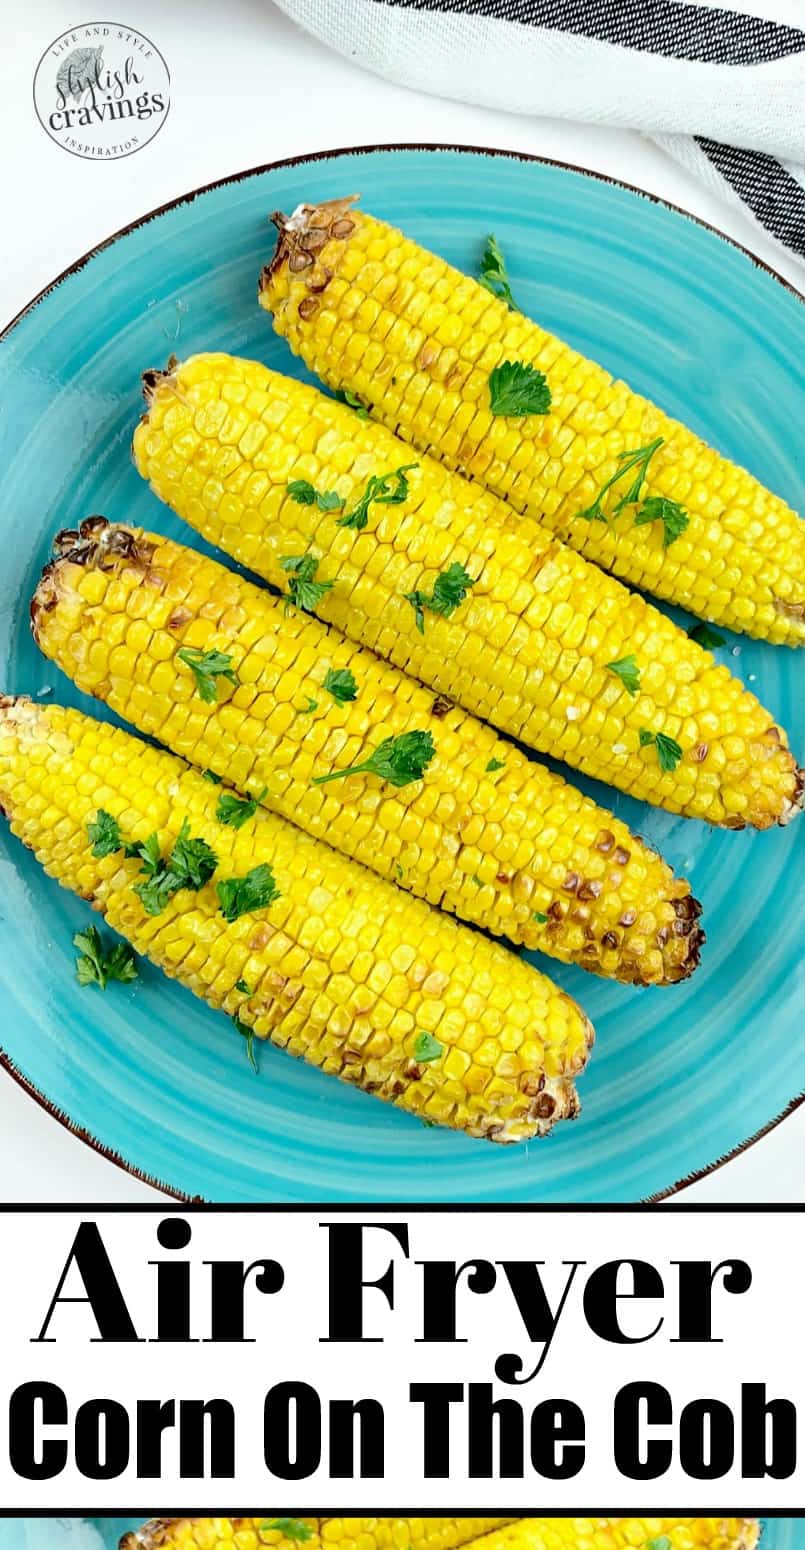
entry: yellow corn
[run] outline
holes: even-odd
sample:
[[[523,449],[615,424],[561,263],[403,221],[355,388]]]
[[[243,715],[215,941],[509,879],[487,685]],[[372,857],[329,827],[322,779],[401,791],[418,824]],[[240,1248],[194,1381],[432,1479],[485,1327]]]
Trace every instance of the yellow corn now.
[[[136,1532],[123,1536],[119,1550],[262,1550],[298,1550],[302,1543],[310,1550],[453,1550],[484,1534],[513,1520],[505,1518],[433,1518],[355,1517],[283,1519],[268,1512],[255,1518],[191,1518],[153,1519]],[[282,1524],[290,1528],[290,1534],[283,1532]]]
[[[474,478],[623,580],[731,628],[779,643],[805,642],[805,522],[781,499],[648,401],[443,261],[382,222],[335,200],[332,205],[301,206],[289,220],[277,215],[280,235],[275,256],[261,277],[260,300],[291,347],[328,385],[351,391],[402,438]],[[685,533],[664,548],[662,521],[636,527],[634,503],[617,516],[612,509],[631,481],[621,480],[605,501],[606,523],[579,517],[616,471],[619,454],[648,446],[659,436],[664,441],[651,459],[641,497],[660,496],[681,503],[690,521]],[[521,361],[545,373],[552,397],[548,415],[494,416],[490,409],[489,372],[504,361]]]
[[[524,961],[383,881],[271,814],[259,811],[238,831],[215,817],[220,791],[179,759],[76,711],[5,698],[0,703],[0,801],[13,829],[57,881],[92,902],[134,947],[215,1007],[237,1016],[259,1036],[420,1116],[491,1139],[513,1142],[546,1132],[555,1120],[577,1112],[573,1075],[584,1066],[593,1030],[574,1002]],[[193,839],[204,839],[218,858],[215,876],[200,889],[175,892],[159,915],[148,915],[135,889],[142,863],[117,851],[97,860],[87,827],[101,809],[118,821],[123,841],[141,845],[156,832],[161,856],[168,856],[186,819]],[[228,924],[220,910],[216,882],[242,878],[263,864],[270,866],[280,897]],[[422,1032],[432,1035],[439,1049],[417,1061]]]
[[[333,583],[316,608],[324,619],[508,734],[649,802],[734,829],[788,821],[801,798],[802,781],[782,732],[752,694],[663,614],[558,541],[550,532],[423,454],[408,475],[410,493],[400,504],[370,504],[363,530],[338,525],[338,512],[298,503],[287,491],[288,481],[307,480],[321,493],[334,492],[350,506],[357,502],[369,479],[411,462],[410,450],[383,427],[362,421],[352,410],[256,363],[219,355],[201,355],[145,378],[149,410],[134,434],[135,464],[157,493],[204,536],[283,589],[289,583],[282,557],[318,556],[317,579]],[[407,593],[432,593],[437,575],[459,562],[475,584],[449,617],[428,610],[421,633]],[[645,733],[671,738],[681,750],[681,762],[663,770],[656,742],[644,744]],[[609,665],[633,656],[641,678],[634,696]]]
[[[658,1541],[669,1540],[671,1550],[753,1550],[759,1536],[759,1525],[756,1519],[727,1518],[623,1517],[619,1518],[525,1518],[502,1530],[491,1532],[474,1546],[472,1550],[652,1550]],[[669,1550],[663,1543],[662,1550]]]
[[[699,961],[699,906],[682,880],[619,820],[457,708],[301,612],[286,614],[283,603],[197,552],[160,537],[92,517],[78,531],[61,534],[32,604],[33,629],[39,645],[74,681],[176,753],[255,794],[265,789],[264,805],[421,897],[497,934],[631,983],[669,983],[686,977]],[[422,780],[397,789],[360,773],[316,787],[312,779],[352,765],[385,738],[416,728],[432,730],[436,752]],[[218,679],[216,700],[205,703],[178,653],[187,647],[224,653],[240,682]],[[353,673],[356,700],[338,704],[323,684],[331,670]]]

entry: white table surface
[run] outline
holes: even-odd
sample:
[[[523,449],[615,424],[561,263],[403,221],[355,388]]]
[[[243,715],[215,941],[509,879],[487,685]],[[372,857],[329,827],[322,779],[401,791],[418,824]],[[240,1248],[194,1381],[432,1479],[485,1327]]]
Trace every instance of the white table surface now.
[[[39,56],[63,29],[97,17],[91,7],[77,18],[76,0],[5,0],[0,61],[0,142],[4,148],[0,187],[4,215],[14,212],[12,241],[3,241],[0,259],[0,325],[70,262],[126,223],[183,192],[236,171],[287,156],[340,146],[416,141],[488,145],[542,154],[603,171],[659,194],[713,223],[752,249],[800,288],[805,290],[805,266],[787,258],[744,217],[721,204],[653,146],[634,133],[517,116],[436,99],[386,83],[333,54],[297,29],[267,0],[174,0],[123,0],[106,14],[148,35],[166,57],[172,76],[172,107],[164,127],[150,145],[127,159],[96,164],[64,153],[43,133],[34,113],[30,86]],[[11,1078],[0,1072],[0,1200],[143,1201],[161,1199],[159,1192],[123,1172],[72,1135],[32,1101]],[[688,1201],[794,1201],[805,1197],[805,1106],[760,1142],[677,1198]]]

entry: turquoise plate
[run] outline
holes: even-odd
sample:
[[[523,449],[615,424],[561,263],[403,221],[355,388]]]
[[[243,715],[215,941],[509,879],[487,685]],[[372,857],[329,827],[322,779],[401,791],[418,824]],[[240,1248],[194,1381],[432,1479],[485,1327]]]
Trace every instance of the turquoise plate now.
[[[632,991],[543,959],[541,965],[582,1001],[597,1027],[598,1044],[581,1086],[584,1115],[544,1143],[505,1150],[432,1129],[267,1047],[256,1078],[229,1023],[146,965],[139,983],[102,994],[75,984],[71,938],[90,912],[44,877],[29,854],[0,825],[0,1001],[6,1062],[35,1095],[104,1151],[174,1192],[220,1200],[629,1201],[663,1192],[710,1167],[777,1120],[805,1089],[800,934],[804,823],[765,834],[714,832],[580,781],[692,878],[710,940],[693,981],[672,989]],[[260,358],[276,369],[305,376],[256,303],[257,273],[273,246],[267,212],[360,190],[366,206],[471,271],[486,232],[494,230],[507,256],[515,294],[526,310],[691,424],[793,504],[802,507],[805,315],[801,298],[743,251],[694,220],[635,191],[558,165],[487,152],[405,148],[336,153],[250,173],[179,201],[120,234],[57,281],[0,339],[0,548],[0,660],[6,689],[47,694],[99,714],[34,648],[27,625],[28,602],[55,530],[94,512],[152,527],[190,544],[200,541],[155,499],[132,467],[128,444],[140,410],[139,373],[169,355],[213,348]],[[788,728],[795,731],[795,652],[731,637],[720,654]]]

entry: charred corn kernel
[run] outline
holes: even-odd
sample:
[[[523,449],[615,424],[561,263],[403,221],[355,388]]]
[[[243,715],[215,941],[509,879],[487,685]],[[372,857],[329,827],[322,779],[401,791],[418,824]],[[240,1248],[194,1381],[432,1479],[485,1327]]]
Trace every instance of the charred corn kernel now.
[[[313,619],[284,609],[283,604],[208,558],[156,535],[94,519],[56,543],[64,553],[49,565],[32,604],[32,621],[39,646],[84,689],[188,760],[257,793],[267,788],[263,804],[412,892],[495,933],[630,983],[667,983],[686,977],[696,965],[702,936],[689,886],[619,820],[460,710]],[[399,790],[359,775],[318,787],[310,782],[338,765],[344,769],[385,738],[415,728],[431,728],[437,751],[422,780]],[[230,658],[239,682],[223,682],[217,699],[205,703],[179,653],[198,638],[201,625],[205,644]],[[357,698],[341,704],[323,687],[328,671],[352,673]],[[115,645],[120,620],[137,650],[122,660]],[[641,952],[631,949],[638,920]]]
[[[275,1550],[298,1550],[299,1544],[306,1544],[309,1550],[456,1550],[473,1539],[511,1521],[506,1518],[396,1518],[392,1517],[284,1519],[270,1512],[262,1516],[251,1518],[193,1518],[153,1519],[136,1532],[123,1536],[119,1550],[260,1550],[261,1545]],[[291,1524],[291,1534],[287,1535],[270,1525],[283,1522]]]
[[[668,1541],[672,1550],[753,1550],[759,1539],[759,1525],[757,1519],[729,1518],[624,1517],[620,1518],[528,1518],[516,1520],[512,1526],[487,1534],[473,1550],[652,1550],[658,1541]],[[660,1550],[669,1550],[664,1542]]]
[[[158,494],[203,535],[283,590],[289,581],[280,559],[312,552],[318,559],[317,579],[331,584],[316,607],[321,617],[508,734],[658,806],[732,828],[788,821],[802,797],[802,780],[779,727],[741,683],[657,609],[563,545],[536,521],[518,517],[501,501],[422,454],[408,476],[409,494],[397,504],[371,504],[363,530],[338,525],[336,512],[298,503],[287,491],[288,482],[301,478],[354,506],[372,477],[411,463],[411,451],[383,427],[362,421],[352,410],[258,364],[220,355],[201,355],[145,379],[150,408],[133,438],[136,464]],[[408,593],[431,593],[446,561],[463,565],[473,584],[449,615],[423,611],[421,632]],[[258,452],[231,464],[225,499],[210,472],[224,445],[231,450],[257,424],[265,434]],[[671,739],[682,751],[673,769],[662,769],[656,743],[642,744],[641,731]],[[641,677],[633,696],[609,665],[633,656]]]
[[[133,946],[212,1005],[236,1016],[259,1036],[407,1110],[477,1136],[509,1142],[545,1133],[555,1120],[577,1112],[573,1076],[585,1063],[593,1030],[573,1001],[525,962],[378,878],[275,816],[261,811],[238,831],[216,819],[221,790],[174,756],[72,710],[8,698],[0,700],[0,804],[17,834],[58,882],[89,900]],[[216,874],[200,891],[179,890],[158,915],[148,915],[134,888],[141,862],[117,852],[96,860],[87,827],[101,809],[118,821],[123,841],[142,844],[155,831],[166,856],[187,819],[192,837],[205,840],[218,858]],[[399,1037],[374,1040],[389,1025],[389,993],[364,986],[365,970],[388,963],[401,947],[408,948],[420,973],[406,977],[404,1004],[411,1023]],[[263,863],[271,868],[279,897],[229,924],[220,911],[216,881],[243,878]],[[463,1083],[444,1076],[443,1056],[463,1047],[473,1019],[461,1007],[469,995],[482,999],[484,1030],[497,1052],[491,1065],[473,1059]],[[438,1057],[422,1064],[416,1058],[418,1028],[429,1027],[441,1045]],[[338,934],[340,966],[321,947],[327,932]],[[542,1067],[518,1053],[536,1042],[546,1056]],[[500,1071],[512,1040],[516,1061]],[[432,977],[437,965],[442,973],[438,994]]]
[[[375,416],[407,441],[475,479],[625,581],[731,628],[779,643],[805,642],[805,523],[785,502],[648,401],[437,257],[344,200],[321,206],[301,205],[291,218],[274,217],[281,229],[275,256],[261,276],[260,301],[273,315],[274,327],[324,382],[358,395]],[[641,496],[664,497],[682,504],[690,525],[666,548],[661,521],[635,526],[636,504],[604,522],[579,517],[616,471],[620,454],[648,446],[659,436],[663,442],[651,459]],[[523,362],[545,373],[551,394],[550,413],[510,417],[490,412],[489,372],[505,361]],[[631,481],[625,479],[605,504],[606,512]]]

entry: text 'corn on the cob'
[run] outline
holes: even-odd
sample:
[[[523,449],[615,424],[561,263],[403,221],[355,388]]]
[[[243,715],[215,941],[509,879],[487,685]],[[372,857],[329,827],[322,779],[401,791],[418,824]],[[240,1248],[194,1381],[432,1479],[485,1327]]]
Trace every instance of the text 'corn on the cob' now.
[[[689,886],[620,821],[463,712],[302,612],[286,613],[283,603],[199,553],[153,534],[91,518],[77,531],[62,533],[31,605],[33,629],[40,648],[78,684],[191,762],[262,796],[264,805],[421,897],[497,934],[630,983],[669,983],[686,977],[696,965],[702,936]],[[317,786],[313,779],[352,765],[384,739],[416,728],[431,728],[435,752],[421,779],[398,790],[365,773]],[[225,654],[238,682],[220,679],[212,699],[204,701],[180,652]],[[326,687],[333,674],[351,674],[353,698],[340,702]]]
[[[805,643],[805,523],[789,506],[675,420],[485,289],[393,228],[342,201],[299,207],[291,217],[275,216],[280,232],[274,258],[261,275],[260,302],[273,314],[274,326],[317,375],[330,386],[353,393],[404,439],[472,477],[625,581],[719,623],[777,643]],[[683,533],[667,546],[662,518],[636,525],[636,502],[614,512],[625,483],[618,482],[603,506],[604,521],[583,517],[627,454],[649,448],[662,438],[650,460],[640,495],[680,504],[688,521]],[[550,394],[549,412],[518,415],[492,412],[489,377],[504,362],[522,363],[544,373]]]
[[[309,1550],[449,1550],[470,1543],[473,1550],[648,1550],[659,1541],[668,1541],[671,1550],[754,1550],[759,1538],[758,1519],[731,1517],[603,1517],[498,1519],[470,1518],[373,1518],[294,1519],[310,1530]],[[154,1519],[136,1533],[123,1536],[119,1550],[283,1550],[296,1541],[284,1540],[280,1531],[270,1526],[277,1521],[268,1514],[261,1518],[190,1518]]]
[[[592,1035],[590,1024],[572,1000],[525,962],[378,878],[273,815],[259,810],[238,830],[217,819],[220,791],[174,756],[75,711],[6,697],[0,701],[0,803],[15,832],[59,882],[91,902],[130,944],[215,1007],[224,1009],[257,1035],[422,1117],[490,1139],[512,1141],[538,1136],[579,1107],[572,1079],[585,1063]],[[134,888],[142,876],[143,860],[117,849],[98,858],[87,828],[102,810],[118,825],[122,843],[140,847],[156,834],[159,856],[171,855],[184,826],[214,852],[215,878],[171,894],[153,915]],[[224,916],[218,887],[253,877],[257,868],[267,869],[277,892],[266,907]],[[424,1034],[427,1055],[416,1057]]]
[[[162,373],[146,373],[147,413],[134,434],[135,463],[157,494],[205,537],[277,586],[288,587],[288,565],[308,556],[323,587],[315,609],[342,631],[508,734],[649,802],[729,828],[765,827],[790,819],[802,796],[802,777],[773,718],[730,672],[658,610],[562,544],[551,533],[424,454],[412,468],[410,451],[384,427],[362,421],[352,410],[261,365],[223,355],[199,355]],[[408,464],[407,489],[392,500],[359,507],[373,479]],[[437,579],[457,563],[470,583],[454,608],[436,601]],[[287,487],[298,480],[322,499],[301,503]],[[631,666],[638,678],[630,689],[620,674]],[[675,756],[660,763],[661,747]]]

